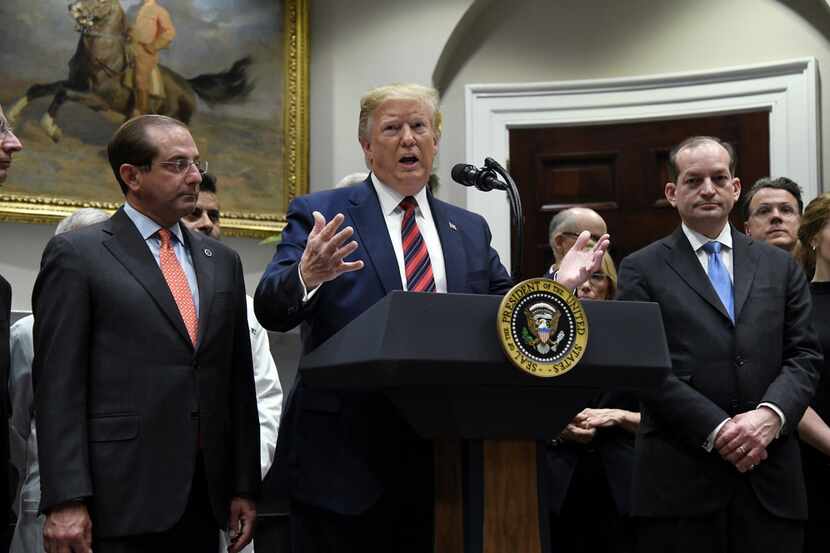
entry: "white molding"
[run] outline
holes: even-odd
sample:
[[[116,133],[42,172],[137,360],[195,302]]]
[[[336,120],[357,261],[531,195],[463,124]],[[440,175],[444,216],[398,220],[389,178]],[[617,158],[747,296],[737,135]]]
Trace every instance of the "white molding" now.
[[[820,151],[817,62],[813,57],[774,63],[721,69],[711,71],[613,79],[517,84],[473,84],[465,86],[466,132],[466,162],[481,165],[487,156],[505,164],[509,153],[508,131],[512,128],[643,121],[768,109],[770,114],[770,152],[771,176],[785,175],[800,183],[808,200],[816,196],[820,189]],[[509,209],[504,192],[483,193],[473,189],[467,189],[467,208],[483,215],[491,226],[494,246],[505,263],[509,265],[510,254]]]

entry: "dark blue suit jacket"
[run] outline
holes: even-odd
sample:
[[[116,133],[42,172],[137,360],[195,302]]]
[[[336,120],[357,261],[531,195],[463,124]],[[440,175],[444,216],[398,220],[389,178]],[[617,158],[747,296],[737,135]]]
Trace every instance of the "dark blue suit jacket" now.
[[[285,331],[301,324],[304,354],[312,350],[390,292],[403,288],[395,255],[378,199],[368,177],[363,183],[349,188],[324,191],[295,199],[291,203],[282,240],[256,291],[255,304],[257,318],[267,329]],[[398,437],[388,435],[384,422],[390,417],[388,406],[376,397],[356,394],[344,394],[308,389],[300,376],[288,398],[277,446],[276,469],[279,478],[285,478],[292,497],[305,503],[344,514],[362,513],[379,498],[389,478],[396,477],[388,462]],[[511,285],[510,277],[490,244],[491,236],[488,226],[481,216],[441,201],[429,195],[430,206],[442,246],[446,270],[448,293],[505,293]],[[298,267],[313,222],[312,211],[320,211],[327,221],[340,212],[345,216],[344,227],[352,225],[359,248],[347,260],[364,260],[363,270],[344,274],[322,285],[310,302],[303,304]]]

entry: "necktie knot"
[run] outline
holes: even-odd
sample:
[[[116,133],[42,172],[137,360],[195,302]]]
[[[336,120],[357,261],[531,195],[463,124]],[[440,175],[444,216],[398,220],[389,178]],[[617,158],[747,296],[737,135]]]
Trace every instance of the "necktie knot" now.
[[[715,254],[719,254],[722,246],[720,242],[715,241],[711,241],[703,245],[703,249],[710,255]]]
[[[417,208],[418,204],[414,197],[410,196],[406,196],[400,203],[399,206],[404,212],[413,211]]]
[[[160,228],[157,232],[161,242],[161,247],[169,250],[172,246],[172,233],[169,229],[165,228]]]

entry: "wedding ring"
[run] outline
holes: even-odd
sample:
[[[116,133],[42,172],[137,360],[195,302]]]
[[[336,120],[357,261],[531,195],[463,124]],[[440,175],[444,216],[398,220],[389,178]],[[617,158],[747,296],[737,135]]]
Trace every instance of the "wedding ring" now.
[[[753,470],[756,466],[757,465],[754,464],[750,465],[749,470]]]
[[[741,456],[745,456],[746,455],[746,451],[744,447],[745,446],[739,446],[738,451]]]

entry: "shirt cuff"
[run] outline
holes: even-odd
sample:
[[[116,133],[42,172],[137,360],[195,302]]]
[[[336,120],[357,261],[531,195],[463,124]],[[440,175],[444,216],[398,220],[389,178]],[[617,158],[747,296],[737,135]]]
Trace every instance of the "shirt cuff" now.
[[[303,293],[302,302],[304,304],[311,300],[316,293],[320,288],[322,284],[319,285],[310,291],[308,291],[305,283],[302,277],[300,269],[298,263],[298,275],[301,285]]]
[[[706,440],[702,445],[702,446],[707,452],[711,452],[714,448],[715,440],[719,432],[725,424],[731,420],[730,418],[727,418],[718,425],[715,428],[709,435]]]
[[[775,405],[771,403],[767,402],[762,402],[756,407],[766,407],[770,409],[775,412],[778,416],[780,420],[780,426],[775,436],[776,439],[780,437],[786,423],[786,418],[783,412]]]

